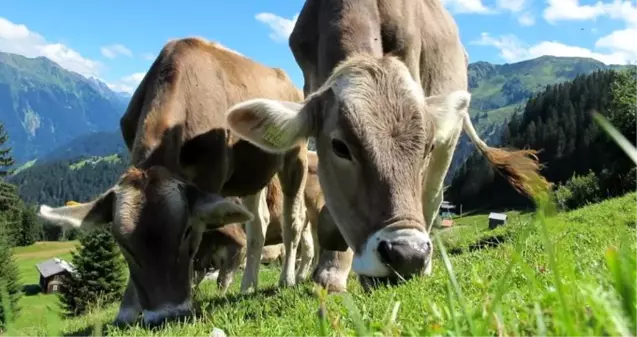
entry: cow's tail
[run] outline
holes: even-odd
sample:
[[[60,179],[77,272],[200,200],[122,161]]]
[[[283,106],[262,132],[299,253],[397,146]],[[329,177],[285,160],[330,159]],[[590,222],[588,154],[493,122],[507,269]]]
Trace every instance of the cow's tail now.
[[[516,190],[533,198],[545,193],[550,189],[550,185],[540,173],[542,167],[538,159],[536,150],[529,149],[521,150],[508,150],[500,148],[489,147],[478,135],[471,121],[469,113],[463,115],[463,129],[478,149],[487,159],[509,182]]]

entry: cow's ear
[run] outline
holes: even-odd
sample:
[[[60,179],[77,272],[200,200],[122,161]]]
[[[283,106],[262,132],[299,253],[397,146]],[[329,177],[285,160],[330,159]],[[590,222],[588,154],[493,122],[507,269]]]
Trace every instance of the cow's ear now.
[[[230,129],[244,139],[264,150],[273,153],[283,153],[305,141],[312,135],[315,116],[312,99],[302,104],[293,102],[260,98],[245,101],[231,107],[227,112],[227,122]]]
[[[77,228],[83,230],[89,230],[101,225],[107,224],[113,220],[113,212],[115,197],[115,192],[111,189],[94,200],[86,203],[66,203],[71,205],[54,208],[44,204],[39,207],[38,217],[44,220],[65,228]]]
[[[457,129],[462,127],[463,119],[468,116],[468,110],[471,99],[471,94],[464,90],[458,90],[447,94],[431,96],[425,99],[426,113],[432,118],[434,125],[434,142],[437,144],[446,143],[449,138]]]
[[[253,220],[253,215],[243,206],[234,202],[228,198],[224,198],[214,193],[209,193],[202,191],[194,186],[188,185],[186,192],[192,215],[200,220],[210,229],[221,227],[228,224],[237,223],[241,223]]]

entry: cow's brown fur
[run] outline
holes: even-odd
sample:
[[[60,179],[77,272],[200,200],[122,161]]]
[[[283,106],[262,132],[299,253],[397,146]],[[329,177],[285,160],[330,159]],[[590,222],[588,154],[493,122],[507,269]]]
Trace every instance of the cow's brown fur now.
[[[283,70],[265,66],[219,45],[199,38],[186,38],[170,41],[165,45],[136,90],[121,121],[122,136],[130,151],[133,168],[123,175],[117,184],[98,200],[71,208],[45,209],[41,216],[63,223],[75,225],[97,218],[92,214],[112,214],[115,238],[123,249],[131,274],[128,288],[137,287],[127,291],[117,321],[125,321],[135,318],[140,309],[144,309],[144,319],[154,324],[174,315],[182,315],[190,306],[190,277],[193,257],[198,248],[204,223],[213,228],[235,220],[243,221],[255,218],[247,224],[262,223],[259,209],[251,209],[253,216],[248,218],[243,206],[233,206],[219,197],[235,196],[255,200],[275,174],[280,178],[284,199],[283,206],[284,232],[289,232],[286,250],[296,251],[302,226],[303,194],[306,172],[306,144],[302,142],[284,153],[266,152],[234,135],[227,127],[225,112],[230,106],[246,99],[261,97],[293,101],[303,100],[301,94]],[[281,285],[294,284],[294,258],[287,259],[280,278]],[[192,219],[192,210],[198,211]],[[136,296],[142,303],[135,303]],[[66,217],[73,212],[75,217]]]
[[[421,265],[405,263],[405,274],[431,273],[431,242],[427,234],[442,200],[442,185],[462,128],[489,161],[502,171],[516,188],[530,195],[549,186],[539,174],[539,165],[534,150],[506,151],[489,147],[477,135],[468,116],[467,69],[468,56],[460,41],[458,28],[440,0],[306,0],[288,42],[293,54],[304,75],[305,102],[297,106],[276,103],[266,99],[246,101],[231,108],[228,115],[229,126],[244,138],[270,151],[283,151],[296,142],[311,136],[316,137],[317,151],[321,161],[319,172],[328,210],[324,210],[326,223],[335,223],[331,232],[322,222],[319,231],[331,239],[319,241],[322,247],[345,251],[340,235],[358,255],[358,268],[370,274],[392,276],[398,264],[387,266],[386,261],[391,259],[376,251],[374,240],[404,244],[411,239],[413,248],[404,261],[428,260]],[[336,153],[334,140],[339,142],[339,153],[347,149],[353,158],[341,159]],[[269,141],[274,130],[281,133],[276,142]],[[393,239],[399,231],[404,234],[402,239]]]
[[[204,233],[200,248],[195,258],[196,262],[194,268],[198,275],[194,281],[196,285],[203,279],[203,275],[211,268],[219,269],[217,283],[222,292],[226,291],[233,277],[235,271],[239,266],[245,254],[236,252],[244,252],[247,245],[245,232],[240,224],[232,224]],[[307,223],[303,233],[311,242],[304,242],[299,252],[302,256],[300,268],[304,268],[313,258],[319,256],[317,237],[317,230],[319,213],[324,205],[324,201],[317,175],[318,163],[318,158],[315,152],[308,151],[308,174],[306,182],[304,196],[307,214]],[[277,246],[282,242],[282,212],[283,196],[279,180],[275,177],[267,186],[266,200],[270,215],[270,219],[264,244],[262,260],[277,259],[279,250]],[[266,257],[266,247],[275,255]],[[309,253],[305,250],[314,250]],[[311,259],[309,261],[302,258]]]

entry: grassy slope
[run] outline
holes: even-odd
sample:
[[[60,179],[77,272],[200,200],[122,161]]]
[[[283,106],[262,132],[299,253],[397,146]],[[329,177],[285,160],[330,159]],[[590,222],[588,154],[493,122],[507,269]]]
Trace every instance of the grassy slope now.
[[[360,315],[363,329],[369,328],[384,335],[411,334],[421,335],[522,334],[574,335],[621,334],[620,329],[630,325],[622,314],[605,259],[607,248],[623,246],[628,249],[624,255],[635,257],[635,218],[637,194],[632,194],[557,216],[546,225],[556,261],[553,269],[541,234],[544,227],[531,220],[531,215],[511,213],[509,225],[491,231],[487,229],[486,215],[477,215],[458,220],[457,227],[437,232],[445,244],[467,314],[461,308],[456,299],[448,300],[448,289],[453,289],[438,248],[432,278],[413,280],[402,286],[377,290],[372,294],[363,294],[353,275],[349,283],[350,295],[330,295],[326,301],[328,323],[326,329],[327,334],[356,334],[356,329],[345,301],[351,297]],[[238,295],[240,275],[236,277],[230,293],[226,298],[217,297],[213,284],[205,284],[199,296],[203,301],[206,314],[196,322],[187,324],[174,323],[160,330],[151,331],[136,327],[121,331],[109,325],[103,326],[103,333],[114,336],[137,335],[209,335],[214,327],[221,328],[229,335],[321,335],[317,313],[320,302],[309,283],[293,289],[274,289],[278,276],[278,269],[263,268],[260,285],[264,289],[256,295]],[[102,311],[65,322],[63,326],[63,334],[90,334],[93,326],[109,322],[115,315],[117,305],[112,305]],[[502,295],[494,314],[489,312],[498,295]],[[33,334],[17,327],[10,334]],[[627,274],[634,292],[635,272]],[[57,330],[48,329],[49,334],[59,334]],[[555,280],[555,272],[559,273],[559,285]],[[635,270],[634,259],[628,269]],[[508,263],[516,261],[508,270]]]
[[[39,274],[35,266],[36,264],[51,258],[56,257],[70,261],[71,257],[70,252],[78,242],[72,241],[68,242],[39,242],[33,245],[26,247],[19,247],[14,249],[14,255],[20,274],[20,280],[26,292],[22,297],[19,304],[23,314],[19,315],[7,335],[42,335],[49,331],[59,330],[63,326],[63,322],[59,319],[59,308],[57,295],[53,294],[41,294],[38,285],[39,279]]]
[[[543,90],[546,85],[555,84],[574,79],[577,74],[586,74],[602,68],[621,68],[621,66],[607,66],[595,60],[587,58],[542,56],[538,58],[510,64],[496,65],[481,62],[471,63],[469,67],[469,76],[474,78],[478,86],[470,90],[472,97],[472,104],[471,115],[484,111],[488,117],[481,121],[477,127],[481,129],[492,123],[501,123],[513,114],[516,108],[523,107],[528,97],[523,96],[511,101],[507,99],[507,93],[503,89],[504,85],[516,78],[520,80],[522,89],[530,93],[534,93]],[[481,102],[488,102],[497,106],[490,109],[480,109]]]

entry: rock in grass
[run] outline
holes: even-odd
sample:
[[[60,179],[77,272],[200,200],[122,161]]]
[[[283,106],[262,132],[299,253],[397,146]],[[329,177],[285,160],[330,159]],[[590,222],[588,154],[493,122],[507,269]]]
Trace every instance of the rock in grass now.
[[[227,337],[226,333],[222,330],[218,328],[214,327],[210,335],[210,337]]]

